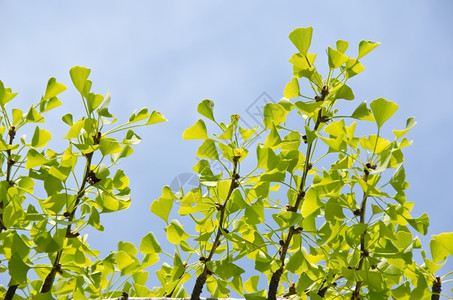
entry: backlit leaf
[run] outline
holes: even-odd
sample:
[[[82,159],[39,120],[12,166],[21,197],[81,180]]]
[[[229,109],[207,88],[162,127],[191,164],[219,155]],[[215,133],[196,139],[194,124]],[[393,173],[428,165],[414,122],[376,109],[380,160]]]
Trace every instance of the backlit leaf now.
[[[300,96],[300,92],[299,83],[297,78],[293,78],[285,87],[283,93],[283,95],[287,98],[295,98]]]
[[[203,120],[200,119],[192,126],[184,130],[183,134],[183,138],[186,139],[206,139],[208,138],[206,126]]]
[[[370,106],[372,111],[378,127],[379,128],[395,113],[398,108],[398,105],[390,101],[388,101],[382,98],[377,98],[379,99],[373,100],[370,104]]]
[[[311,43],[313,28],[311,27],[308,27],[304,28],[298,28],[292,31],[289,35],[289,37],[293,44],[294,44],[301,54],[306,55]]]
[[[39,127],[36,127],[33,135],[32,140],[31,146],[35,148],[41,148],[47,145],[47,142],[51,140],[52,136],[50,132],[44,129],[39,129]]]
[[[57,82],[55,78],[53,78],[53,77],[49,79],[43,100],[47,100],[52,98],[59,94],[67,89],[67,88],[64,84],[60,83]]]
[[[30,267],[22,260],[17,252],[13,252],[12,256],[11,257],[8,262],[8,272],[10,275],[12,279],[20,284],[25,284],[27,281],[27,274]]]
[[[267,103],[264,107],[264,119],[263,121],[266,129],[268,129],[272,128],[272,125],[278,125],[284,122],[285,122],[286,118],[287,112],[282,105],[274,103]]]
[[[156,238],[152,232],[150,232],[144,236],[141,241],[140,246],[140,251],[144,254],[156,253],[160,253],[161,252],[161,248]]]
[[[73,83],[77,90],[83,95],[85,95],[85,85],[87,84],[87,80],[91,70],[87,68],[78,66],[76,66],[70,69],[70,75]]]
[[[328,47],[328,58],[329,66],[331,69],[335,69],[338,68],[344,64],[348,61],[349,57],[344,54],[341,52],[334,49],[330,47]]]
[[[374,49],[382,43],[379,42],[362,40],[359,44],[359,50],[358,59],[362,58],[363,57]]]
[[[199,103],[197,110],[200,114],[209,119],[213,121],[215,121],[215,119],[213,113],[214,103],[212,100],[206,99]]]

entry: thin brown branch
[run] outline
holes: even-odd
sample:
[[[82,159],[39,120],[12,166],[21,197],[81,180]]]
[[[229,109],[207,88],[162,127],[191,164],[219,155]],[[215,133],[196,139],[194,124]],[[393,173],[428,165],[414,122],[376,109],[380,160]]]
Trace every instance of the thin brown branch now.
[[[220,240],[224,229],[223,224],[224,223],[226,206],[233,192],[239,185],[238,181],[239,177],[237,170],[238,162],[240,157],[236,156],[233,159],[234,166],[233,169],[231,181],[228,193],[226,198],[223,204],[218,206],[220,213],[219,224],[217,230],[216,236],[211,249],[209,256],[203,260],[204,264],[204,268],[201,274],[197,277],[195,285],[191,295],[191,300],[199,300],[200,296],[208,275],[210,275],[210,271],[207,267],[207,262],[212,260],[212,258],[217,248],[220,244]]]
[[[369,255],[368,251],[365,246],[365,239],[367,232],[366,230],[361,234],[360,239],[360,251],[361,251],[359,263],[356,269],[361,270],[363,266],[363,264],[365,260],[368,256]],[[368,196],[366,192],[367,191],[364,191],[360,211],[360,224],[365,224],[365,216],[367,200]],[[351,300],[359,300],[360,290],[362,285],[362,281],[357,281],[355,289],[351,297]],[[364,180],[366,183],[368,180],[369,172],[366,166]]]
[[[277,300],[276,296],[281,276],[284,270],[284,264],[289,247],[293,236],[298,230],[294,225],[289,228],[288,233],[286,238],[281,245],[279,252],[280,256],[281,265],[279,269],[273,273],[269,284],[268,297],[269,300]],[[305,197],[305,189],[308,172],[312,167],[312,163],[310,162],[310,158],[312,154],[313,148],[313,141],[310,141],[307,147],[304,165],[304,169],[298,191],[297,197],[294,206],[289,206],[288,209],[289,211],[298,212],[300,206],[302,202]],[[313,131],[317,131],[322,123],[327,121],[322,114],[322,107],[318,112],[318,113]],[[316,96],[315,99],[317,102],[324,101],[328,94],[329,94],[328,87],[324,86],[321,92],[321,96]]]
[[[85,194],[87,183],[89,183],[90,177],[91,175],[92,177],[91,164],[93,156],[93,152],[85,154],[86,159],[86,163],[84,172],[83,179],[77,193],[77,197],[71,212],[65,213],[65,217],[67,217],[69,222],[73,221],[77,208],[81,200]],[[45,279],[40,292],[43,293],[49,292],[52,287],[57,272],[62,272],[61,267],[60,260],[64,249],[58,250],[58,252],[53,263],[52,268],[50,272]],[[71,224],[68,224],[66,230],[66,238],[73,238],[77,237],[80,233],[74,233],[71,228]],[[100,132],[93,135],[94,145],[99,144],[100,136]]]

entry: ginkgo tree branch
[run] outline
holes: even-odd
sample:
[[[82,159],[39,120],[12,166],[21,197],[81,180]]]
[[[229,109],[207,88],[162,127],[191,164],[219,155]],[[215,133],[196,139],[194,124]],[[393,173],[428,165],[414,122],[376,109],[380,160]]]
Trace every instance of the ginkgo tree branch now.
[[[286,239],[280,241],[281,246],[279,251],[281,266],[273,273],[269,284],[268,297],[269,300],[276,300],[276,296],[282,273],[283,274],[286,256],[294,234],[298,234],[302,232],[302,228],[292,225],[288,230]],[[303,173],[302,176],[294,206],[289,205],[287,209],[288,211],[292,211],[297,213],[302,202],[305,197],[305,191],[307,176],[309,171],[312,167],[312,163],[310,161],[314,147],[314,141],[311,139],[308,143],[305,157]],[[313,131],[317,131],[320,125],[324,120],[322,113],[322,109],[320,107],[313,130]],[[321,91],[321,96],[316,96],[316,101],[324,101],[329,93],[328,87],[324,86]]]
[[[223,204],[218,203],[217,208],[220,212],[219,222],[215,238],[212,244],[212,247],[209,254],[206,258],[200,259],[204,265],[202,273],[197,277],[191,296],[191,300],[199,300],[203,287],[210,272],[207,266],[207,262],[211,261],[215,252],[217,248],[220,244],[220,240],[222,236],[225,229],[223,225],[225,217],[226,206],[233,192],[239,185],[238,178],[239,180],[239,175],[237,172],[238,162],[241,156],[234,156],[233,159],[233,171],[232,171],[230,184],[227,196]]]

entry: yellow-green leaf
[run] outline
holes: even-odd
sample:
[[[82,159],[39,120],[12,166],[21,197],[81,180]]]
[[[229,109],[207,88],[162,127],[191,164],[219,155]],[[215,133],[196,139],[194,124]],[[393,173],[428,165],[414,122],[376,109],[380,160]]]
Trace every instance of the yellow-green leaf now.
[[[304,28],[298,28],[294,30],[289,34],[289,38],[299,51],[302,54],[306,55],[309,48],[311,44],[313,29],[312,27],[308,27]]]
[[[300,90],[299,83],[297,78],[293,78],[285,87],[283,93],[283,95],[287,98],[295,98],[300,96]]]
[[[53,77],[49,79],[43,100],[47,100],[54,97],[67,89],[67,88],[64,84],[60,83],[58,83],[54,77]]]
[[[208,138],[206,126],[203,120],[200,119],[192,126],[183,131],[183,138],[186,139],[206,139]]]
[[[144,254],[159,253],[161,252],[161,248],[156,238],[152,232],[150,232],[142,238],[140,245],[140,251]]]
[[[76,88],[81,94],[85,96],[87,94],[86,91],[85,85],[90,85],[87,80],[91,70],[87,68],[78,66],[76,66],[70,69],[70,75],[73,83]]]
[[[374,49],[381,44],[380,42],[370,41],[366,41],[362,40],[359,44],[359,50],[358,59],[359,59],[363,57]]]

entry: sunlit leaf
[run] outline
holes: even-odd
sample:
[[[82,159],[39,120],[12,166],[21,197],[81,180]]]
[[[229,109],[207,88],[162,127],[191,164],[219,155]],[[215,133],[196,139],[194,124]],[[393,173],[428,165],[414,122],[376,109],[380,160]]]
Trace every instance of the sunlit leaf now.
[[[379,128],[395,113],[398,108],[398,105],[390,101],[388,101],[382,98],[378,98],[380,99],[373,100],[370,104],[370,106],[377,124],[378,128]]]
[[[160,112],[154,111],[153,111],[150,116],[147,122],[145,123],[148,125],[164,122],[168,121],[166,120]]]
[[[86,95],[85,91],[86,93],[85,85],[87,85],[87,80],[91,70],[87,68],[78,66],[76,66],[70,69],[70,75],[73,83],[76,88],[82,95]]]
[[[374,49],[382,43],[379,42],[362,40],[359,44],[359,50],[358,59],[362,58],[363,57]]]
[[[192,126],[183,131],[183,138],[186,139],[206,139],[208,138],[206,126],[203,120],[200,119]]]
[[[39,127],[36,127],[32,138],[31,146],[35,148],[41,148],[47,145],[47,142],[51,140],[52,138],[52,136],[50,132],[44,129],[40,129]]]
[[[331,69],[335,69],[338,68],[344,64],[348,61],[349,57],[345,55],[341,52],[334,49],[330,47],[328,47],[328,58],[329,66]]]
[[[13,253],[11,257],[8,262],[8,272],[10,275],[12,279],[20,284],[25,284],[27,281],[27,274],[30,268],[27,264],[25,264],[23,260],[22,260],[17,252],[13,252]]]
[[[144,254],[157,253],[161,252],[161,248],[156,238],[152,232],[150,232],[143,237],[140,244],[140,251]]]
[[[287,98],[295,98],[300,96],[300,92],[299,83],[297,79],[298,78],[293,78],[285,87],[283,93],[283,95]]]
[[[301,54],[306,55],[311,43],[313,28],[311,27],[308,27],[304,28],[298,28],[292,31],[289,35],[289,37],[293,44],[294,44]]]
[[[56,96],[67,89],[67,88],[64,84],[60,83],[58,83],[54,77],[53,77],[49,79],[43,100],[47,100],[52,98]]]
[[[199,103],[197,110],[200,114],[209,119],[213,121],[215,121],[215,119],[213,113],[214,103],[212,100],[206,99]]]

